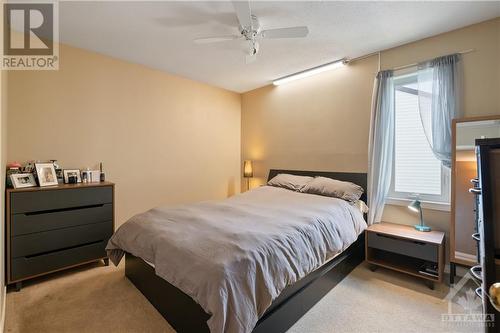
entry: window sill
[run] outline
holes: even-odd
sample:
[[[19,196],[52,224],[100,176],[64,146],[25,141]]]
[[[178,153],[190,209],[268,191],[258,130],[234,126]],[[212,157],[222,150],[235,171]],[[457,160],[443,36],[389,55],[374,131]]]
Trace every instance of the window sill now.
[[[427,201],[421,201],[422,207],[423,209],[427,209],[441,211],[450,212],[451,210],[451,205],[448,203],[437,202]],[[386,204],[402,206],[408,206],[413,200],[414,199],[392,198],[387,198],[386,200]]]

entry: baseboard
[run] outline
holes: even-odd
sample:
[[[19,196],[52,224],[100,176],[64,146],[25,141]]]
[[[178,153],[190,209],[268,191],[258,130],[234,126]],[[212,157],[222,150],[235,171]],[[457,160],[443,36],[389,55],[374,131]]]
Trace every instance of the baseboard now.
[[[5,329],[5,324],[6,306],[6,287],[5,285],[2,291],[3,303],[2,301],[0,312],[1,310],[0,317],[0,333],[3,333]]]

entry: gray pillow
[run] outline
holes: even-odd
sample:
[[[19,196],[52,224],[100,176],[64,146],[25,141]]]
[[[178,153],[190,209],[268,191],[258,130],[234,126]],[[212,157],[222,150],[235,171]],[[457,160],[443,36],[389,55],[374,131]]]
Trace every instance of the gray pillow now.
[[[279,187],[289,189],[295,191],[300,191],[306,184],[314,179],[313,177],[305,176],[299,176],[288,174],[279,174],[272,178],[267,184],[271,186]]]
[[[312,181],[308,182],[305,186],[301,188],[301,192],[320,195],[338,198],[348,201],[353,202],[358,201],[364,191],[362,187],[353,183],[322,177],[315,177]]]

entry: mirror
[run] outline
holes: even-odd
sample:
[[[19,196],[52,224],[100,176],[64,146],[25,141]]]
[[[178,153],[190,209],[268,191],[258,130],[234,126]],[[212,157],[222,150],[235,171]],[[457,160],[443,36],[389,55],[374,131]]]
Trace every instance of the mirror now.
[[[456,156],[457,160],[469,160],[475,161],[475,155],[474,150],[475,144],[475,140],[481,138],[495,138],[500,137],[500,119],[472,121],[465,121],[464,123],[462,118],[462,122],[456,121]]]
[[[466,118],[454,120],[453,126],[454,151],[452,165],[452,188],[450,242],[450,259],[452,266],[454,263],[469,266],[477,265],[477,242],[472,238],[472,234],[476,233],[476,227],[475,204],[476,197],[467,191],[475,185],[470,180],[477,177],[477,170],[475,150],[475,140],[481,138],[496,138],[500,137],[500,116],[492,117]]]

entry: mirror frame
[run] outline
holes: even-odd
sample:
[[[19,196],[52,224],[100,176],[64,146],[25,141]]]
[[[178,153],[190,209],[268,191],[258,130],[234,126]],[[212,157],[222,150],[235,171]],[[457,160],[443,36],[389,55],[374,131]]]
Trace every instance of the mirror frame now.
[[[455,193],[456,157],[456,132],[457,124],[461,123],[494,120],[500,120],[500,115],[493,115],[491,116],[479,116],[459,118],[452,120],[452,156],[451,179],[450,212],[450,250],[449,254],[451,263],[454,263],[467,266],[472,266],[478,264],[474,262],[460,258],[455,257],[455,198]]]

